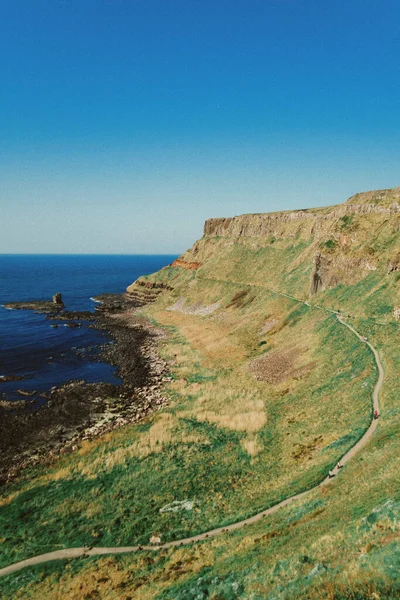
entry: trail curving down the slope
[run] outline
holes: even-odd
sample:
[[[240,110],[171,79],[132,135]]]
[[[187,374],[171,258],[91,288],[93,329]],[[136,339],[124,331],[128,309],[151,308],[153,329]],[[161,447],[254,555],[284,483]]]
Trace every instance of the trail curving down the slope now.
[[[142,550],[153,551],[178,547],[206,540],[217,536],[223,533],[234,531],[244,526],[253,524],[265,517],[273,514],[282,508],[297,500],[303,498],[314,490],[331,483],[334,479],[328,476],[312,488],[292,496],[253,516],[235,523],[183,539],[156,545],[113,547],[84,547],[68,548],[35,556],[0,569],[0,577],[8,575],[29,567],[52,561],[67,559],[82,558],[112,554],[134,553]],[[311,308],[316,308],[334,313],[341,324],[349,329],[364,343],[369,347],[373,354],[378,368],[379,376],[373,391],[373,410],[380,412],[379,401],[379,396],[384,380],[384,372],[378,352],[370,342],[365,340],[353,327],[344,321],[342,316],[334,311],[308,303],[286,294],[282,294],[274,290],[269,290],[275,293],[280,294],[302,303]],[[378,422],[373,416],[370,425],[363,435],[356,443],[339,461],[343,466],[361,450],[371,438],[377,427]],[[338,476],[339,470],[337,464],[331,473]]]

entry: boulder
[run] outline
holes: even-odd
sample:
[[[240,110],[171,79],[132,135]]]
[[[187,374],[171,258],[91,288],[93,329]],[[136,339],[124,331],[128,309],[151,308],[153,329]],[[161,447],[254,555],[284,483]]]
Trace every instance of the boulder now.
[[[157,545],[161,543],[161,537],[159,536],[151,536],[149,542],[150,540],[150,544],[154,544]]]

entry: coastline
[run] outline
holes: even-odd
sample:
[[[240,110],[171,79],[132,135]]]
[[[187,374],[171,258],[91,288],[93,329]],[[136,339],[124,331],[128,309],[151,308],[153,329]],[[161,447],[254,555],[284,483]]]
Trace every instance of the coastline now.
[[[158,339],[165,334],[137,314],[139,306],[133,304],[126,296],[113,294],[95,298],[99,304],[94,313],[83,314],[65,311],[62,320],[85,319],[91,327],[107,332],[113,343],[107,344],[101,349],[99,360],[106,361],[117,368],[117,375],[123,380],[120,385],[108,383],[87,383],[83,381],[70,381],[60,386],[52,388],[42,395],[46,403],[34,410],[28,410],[31,400],[11,401],[3,400],[0,404],[0,484],[5,484],[23,473],[26,468],[40,464],[49,465],[60,454],[75,450],[82,441],[94,438],[133,422],[165,406],[167,400],[162,394],[162,383],[168,380],[168,364],[158,356],[157,347]],[[60,318],[60,313],[55,314],[45,313],[49,319]]]

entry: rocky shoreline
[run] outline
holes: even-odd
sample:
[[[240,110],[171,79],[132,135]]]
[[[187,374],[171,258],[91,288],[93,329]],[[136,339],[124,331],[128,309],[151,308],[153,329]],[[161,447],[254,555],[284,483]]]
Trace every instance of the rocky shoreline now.
[[[31,410],[32,400],[10,401],[3,399],[0,403],[0,484],[4,484],[22,473],[25,468],[40,463],[49,464],[59,455],[76,449],[81,441],[96,437],[128,423],[133,423],[166,405],[167,401],[162,392],[163,384],[170,380],[167,363],[158,356],[157,345],[163,333],[137,314],[137,305],[125,295],[104,295],[95,300],[101,301],[95,313],[76,313],[53,307],[51,303],[47,303],[48,310],[40,303],[31,302],[19,307],[13,302],[13,308],[35,310],[46,314],[47,318],[74,322],[78,320],[108,333],[112,341],[102,347],[98,360],[110,362],[117,368],[117,374],[122,380],[122,384],[98,383],[89,384],[84,381],[72,381],[51,389],[41,395],[46,404],[35,410]]]

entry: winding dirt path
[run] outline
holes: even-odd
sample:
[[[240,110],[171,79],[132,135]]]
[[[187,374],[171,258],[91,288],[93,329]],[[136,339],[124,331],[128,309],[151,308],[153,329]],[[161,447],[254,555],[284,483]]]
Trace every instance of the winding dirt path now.
[[[233,531],[261,520],[261,519],[274,513],[293,502],[302,498],[314,490],[331,483],[335,478],[328,476],[312,488],[288,498],[273,506],[244,520],[222,527],[217,528],[197,535],[179,540],[157,545],[114,547],[87,547],[69,548],[35,556],[0,569],[0,577],[11,574],[29,566],[39,565],[46,562],[64,559],[71,559],[80,557],[99,556],[109,554],[133,553],[142,550],[149,550],[153,551],[186,545],[215,537],[223,533]],[[379,401],[379,396],[384,380],[384,373],[378,352],[369,341],[365,340],[353,327],[344,321],[341,315],[330,309],[315,305],[286,294],[267,288],[272,292],[289,298],[302,303],[311,308],[316,308],[330,313],[334,313],[341,324],[349,329],[364,343],[370,348],[375,358],[379,373],[378,379],[373,391],[373,410],[380,412]],[[363,435],[349,451],[341,457],[340,462],[343,466],[362,449],[372,436],[377,427],[378,421],[372,417],[371,424]],[[339,471],[337,466],[332,470],[333,475],[338,475]]]

